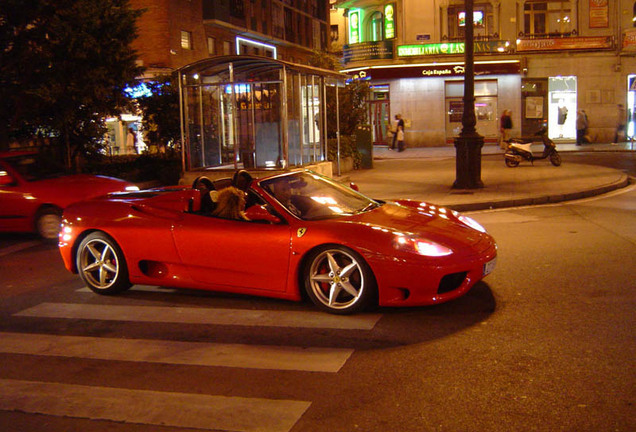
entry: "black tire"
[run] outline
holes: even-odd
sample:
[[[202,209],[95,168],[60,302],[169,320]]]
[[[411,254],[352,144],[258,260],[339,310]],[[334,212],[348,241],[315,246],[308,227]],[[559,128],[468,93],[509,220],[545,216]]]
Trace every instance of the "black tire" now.
[[[58,207],[44,207],[37,212],[35,219],[35,229],[38,235],[43,239],[50,242],[57,241],[61,224],[62,212]]]
[[[356,252],[346,247],[338,245],[331,245],[319,248],[311,253],[306,262],[303,275],[305,291],[314,304],[320,309],[329,313],[343,315],[357,313],[371,306],[377,297],[377,288],[374,276],[370,268],[363,258]]]
[[[519,161],[515,159],[509,158],[504,156],[506,166],[509,167],[516,167],[519,165]]]
[[[554,151],[550,156],[550,162],[555,166],[560,166],[562,162],[560,155],[558,152]]]
[[[83,239],[78,248],[76,256],[76,267],[81,278],[88,287],[94,292],[100,294],[115,294],[126,290],[131,287],[129,280],[127,265],[123,254],[120,248],[114,240],[109,236],[102,232],[93,232]]]

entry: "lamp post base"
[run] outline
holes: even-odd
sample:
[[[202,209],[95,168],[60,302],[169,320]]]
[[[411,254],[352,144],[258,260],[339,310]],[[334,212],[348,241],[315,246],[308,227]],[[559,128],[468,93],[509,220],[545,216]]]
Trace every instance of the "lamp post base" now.
[[[481,177],[481,150],[484,144],[484,137],[475,134],[471,136],[460,136],[455,138],[456,158],[456,179],[452,187],[455,189],[476,189],[484,187]]]

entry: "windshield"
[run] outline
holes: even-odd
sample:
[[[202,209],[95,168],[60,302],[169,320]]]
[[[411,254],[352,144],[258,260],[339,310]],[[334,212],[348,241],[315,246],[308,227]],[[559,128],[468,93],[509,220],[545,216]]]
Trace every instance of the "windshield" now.
[[[343,215],[350,215],[370,210],[378,206],[378,203],[355,191],[339,184],[326,177],[310,172],[295,172],[288,175],[277,177],[259,182],[260,186],[265,190],[290,212],[300,218],[306,220],[312,220],[328,218]]]

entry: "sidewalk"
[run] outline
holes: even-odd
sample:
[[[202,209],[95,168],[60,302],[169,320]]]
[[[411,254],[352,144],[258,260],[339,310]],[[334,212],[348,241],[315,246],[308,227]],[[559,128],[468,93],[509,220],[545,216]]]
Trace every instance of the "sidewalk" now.
[[[550,203],[583,198],[608,192],[629,185],[629,177],[621,171],[601,166],[565,162],[559,167],[552,166],[548,160],[539,160],[533,165],[525,161],[515,168],[507,168],[503,159],[503,151],[496,145],[486,145],[482,148],[481,177],[485,188],[465,190],[451,188],[456,176],[455,147],[451,145],[445,147],[423,148],[409,148],[400,153],[381,146],[374,146],[373,169],[352,171],[346,174],[347,181],[355,182],[363,194],[378,199],[406,198],[426,201],[461,211],[466,211]],[[557,143],[558,152],[580,152],[611,151],[636,152],[636,144],[626,143],[617,145],[607,144],[589,144],[581,146]],[[542,152],[542,145],[537,144],[532,148],[538,153]]]

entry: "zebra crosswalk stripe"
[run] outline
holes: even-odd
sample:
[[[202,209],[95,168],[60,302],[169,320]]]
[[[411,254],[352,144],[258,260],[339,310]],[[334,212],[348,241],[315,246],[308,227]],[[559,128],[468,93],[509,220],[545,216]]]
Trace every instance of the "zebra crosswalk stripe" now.
[[[353,353],[353,349],[333,348],[309,348],[273,345],[221,344],[214,343],[112,338],[34,334],[1,332],[0,337],[0,352],[4,353],[82,358],[118,361],[130,361],[186,365],[232,367],[259,369],[287,370],[336,373]]]
[[[75,319],[85,319],[148,322],[219,325],[291,327],[304,328],[322,328],[356,330],[371,330],[381,318],[381,314],[362,314],[350,316],[341,316],[328,314],[323,312],[259,310],[157,306],[79,304],[66,303],[43,303],[14,314],[18,316]]]
[[[246,432],[288,432],[309,407],[311,402],[303,401],[262,399],[129,389],[4,379],[0,379],[0,410],[16,411],[99,420],[107,420],[131,423],[211,430],[228,430]]]

